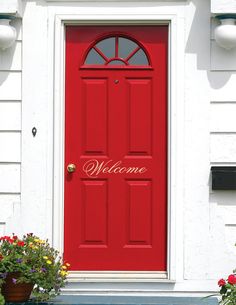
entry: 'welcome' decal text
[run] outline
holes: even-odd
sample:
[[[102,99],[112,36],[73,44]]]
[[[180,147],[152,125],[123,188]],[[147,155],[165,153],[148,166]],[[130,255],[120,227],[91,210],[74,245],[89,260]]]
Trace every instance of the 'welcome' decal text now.
[[[106,161],[100,161],[96,159],[90,159],[84,164],[83,169],[83,170],[89,178],[97,178],[100,173],[107,174],[105,173],[112,174],[119,174],[126,173],[141,174],[145,173],[148,169],[145,167],[128,167],[122,166],[122,161],[118,161],[116,162],[112,160]]]

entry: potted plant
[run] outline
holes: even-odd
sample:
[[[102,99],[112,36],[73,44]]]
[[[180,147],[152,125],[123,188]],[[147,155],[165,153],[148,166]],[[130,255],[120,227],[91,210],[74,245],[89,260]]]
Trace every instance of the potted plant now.
[[[5,300],[11,302],[15,301],[22,302],[27,300],[31,294],[36,301],[45,301],[59,294],[61,289],[65,284],[69,263],[65,263],[59,255],[59,252],[50,246],[47,240],[43,240],[31,233],[23,236],[21,239],[17,236],[13,234],[12,236],[4,236],[0,238],[0,305],[1,305],[1,295],[5,296]],[[25,295],[23,295],[25,289]]]
[[[232,274],[230,274],[226,280],[224,279],[223,278],[218,281],[218,284],[220,288],[220,292],[221,298],[220,303],[224,305],[236,305],[236,274],[234,273]],[[236,270],[232,271],[235,272]]]

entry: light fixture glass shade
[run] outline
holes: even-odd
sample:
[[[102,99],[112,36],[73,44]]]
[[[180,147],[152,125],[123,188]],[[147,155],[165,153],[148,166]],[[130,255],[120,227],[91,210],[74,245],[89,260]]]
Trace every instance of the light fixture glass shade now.
[[[223,17],[225,18],[219,18],[221,22],[221,24],[215,28],[215,39],[217,43],[217,44],[226,49],[229,50],[236,47],[236,29],[235,20],[236,19],[228,17],[230,18]]]
[[[4,49],[3,50],[12,46],[16,39],[16,29],[12,26],[10,24],[11,19],[7,18],[1,18],[0,21],[0,49]]]

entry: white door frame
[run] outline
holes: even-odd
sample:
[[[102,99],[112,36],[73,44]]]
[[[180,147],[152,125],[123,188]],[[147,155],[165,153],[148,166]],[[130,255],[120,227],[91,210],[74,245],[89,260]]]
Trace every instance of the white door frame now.
[[[134,14],[130,15],[117,14],[109,15],[111,14],[71,15],[55,14],[54,35],[54,50],[53,54],[54,58],[54,154],[54,166],[53,179],[54,183],[53,192],[53,245],[63,253],[64,221],[64,145],[65,102],[64,93],[65,83],[64,79],[65,71],[65,25],[77,24],[78,25],[111,25],[109,24],[117,25],[121,24],[136,25],[150,24],[148,25],[169,24],[169,77],[168,82],[169,86],[168,103],[168,205],[168,243],[167,272],[138,272],[94,271],[71,272],[69,279],[75,281],[83,280],[97,282],[101,281],[132,282],[171,282],[175,281],[176,260],[176,244],[177,240],[176,233],[176,206],[177,198],[176,183],[175,178],[177,169],[176,146],[177,141],[176,136],[177,122],[176,117],[178,97],[176,93],[177,83],[181,81],[181,74],[176,77],[178,57],[180,53],[177,49],[178,48],[177,33],[177,16],[172,14],[168,15],[164,14],[156,15],[145,14],[141,15]]]

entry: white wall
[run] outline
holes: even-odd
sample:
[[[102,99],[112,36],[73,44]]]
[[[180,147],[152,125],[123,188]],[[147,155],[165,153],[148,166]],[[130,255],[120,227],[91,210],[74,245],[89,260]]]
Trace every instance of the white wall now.
[[[236,11],[236,4],[234,0],[211,0],[211,9],[212,13],[218,14],[221,13],[235,13]]]
[[[22,13],[22,0],[1,0],[0,7],[0,13],[3,14],[9,14],[20,17]]]
[[[17,39],[15,44],[11,48],[4,51],[0,51],[0,144],[0,175],[1,179],[0,188],[0,234],[5,234],[6,228],[6,223],[10,224],[13,215],[18,207],[20,202],[21,182],[20,176],[21,162],[21,84],[22,70],[21,54],[22,44],[21,21],[20,19],[16,19],[10,23],[17,29]]]
[[[210,55],[211,54],[210,70],[208,75],[210,86],[210,114],[209,123],[210,145],[210,164],[213,166],[217,165],[236,166],[236,127],[235,123],[236,111],[236,93],[235,89],[236,75],[236,50],[234,49],[228,51],[218,46],[214,39],[214,30],[218,22],[212,18],[211,26],[212,30]],[[210,211],[209,209],[210,249],[218,255],[212,257],[210,261],[210,273],[212,277],[216,274],[227,274],[235,268],[235,259],[236,249],[235,245],[236,239],[236,191],[210,191],[209,198]],[[233,12],[235,9],[235,4],[230,7],[230,1],[221,4],[221,9],[227,8],[227,12]]]
[[[55,181],[60,181],[60,162],[53,164],[53,156],[61,147],[55,139],[61,136],[57,133],[63,132],[53,120],[63,118],[63,114],[58,113],[63,97],[60,93],[63,83],[63,75],[57,65],[61,63],[58,58],[63,50],[63,43],[55,21],[58,15],[73,15],[85,19],[92,14],[100,16],[120,14],[141,18],[155,19],[155,16],[173,16],[172,41],[172,49],[176,53],[171,55],[171,171],[172,175],[171,194],[171,208],[173,220],[171,250],[173,255],[172,266],[176,283],[108,283],[92,284],[85,280],[70,286],[71,290],[84,293],[88,290],[95,293],[127,291],[127,293],[186,293],[212,291],[217,289],[216,279],[230,273],[235,266],[236,218],[236,193],[232,191],[211,191],[210,166],[215,165],[236,165],[236,95],[235,91],[236,75],[236,51],[225,51],[215,44],[213,32],[216,22],[211,17],[210,1],[198,0],[161,3],[157,1],[130,3],[94,3],[77,2],[69,3],[37,1],[24,2],[23,15],[23,38],[22,135],[21,140],[21,32],[15,47],[8,52],[0,52],[0,144],[0,177],[4,177],[0,185],[0,204],[2,208],[0,216],[0,233],[4,232],[5,223],[9,224],[7,230],[33,231],[40,235],[49,237],[56,244],[60,233],[52,230],[59,227],[62,206],[58,202],[63,200],[58,194],[53,193]],[[33,137],[31,131],[34,126],[38,129],[37,136]],[[17,27],[20,28],[20,22],[16,21]],[[64,159],[56,154],[59,161]],[[55,216],[53,223],[52,219],[53,210]],[[13,226],[14,219],[17,226]]]
[[[236,129],[235,125],[236,109],[235,75],[236,67],[235,50],[227,51],[219,47],[214,40],[214,29],[218,22],[211,17],[209,3],[205,1],[191,1],[195,6],[194,11],[188,6],[186,18],[187,22],[186,66],[185,101],[186,106],[185,111],[185,144],[185,210],[184,240],[185,248],[185,264],[184,273],[185,279],[216,279],[227,276],[235,268],[236,240],[236,191],[211,191],[211,184],[210,167],[216,165],[236,165]]]

